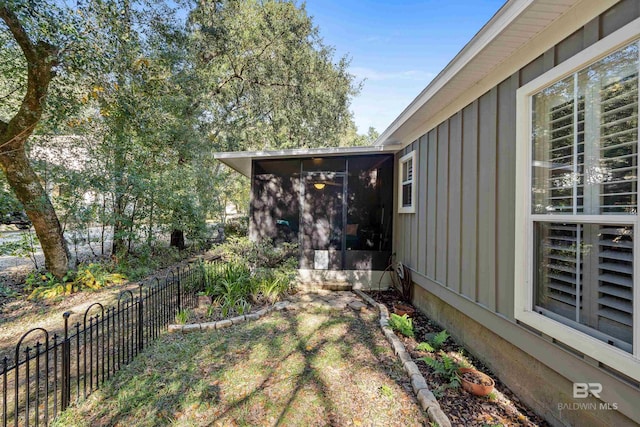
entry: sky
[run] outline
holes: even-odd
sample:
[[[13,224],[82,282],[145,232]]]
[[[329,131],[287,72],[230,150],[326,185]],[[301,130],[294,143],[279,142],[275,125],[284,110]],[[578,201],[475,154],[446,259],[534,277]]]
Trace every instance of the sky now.
[[[306,0],[306,10],[318,27],[325,44],[335,47],[336,59],[347,54],[351,59],[350,72],[360,81],[364,80],[364,86],[361,92],[352,102],[351,107],[359,133],[366,133],[371,125],[381,134],[390,124],[471,39],[505,2],[504,0]]]

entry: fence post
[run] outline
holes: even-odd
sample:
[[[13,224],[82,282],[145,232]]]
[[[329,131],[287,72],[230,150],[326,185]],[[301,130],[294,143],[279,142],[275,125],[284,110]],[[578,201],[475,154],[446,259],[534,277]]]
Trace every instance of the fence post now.
[[[140,283],[139,286],[139,295],[138,300],[139,304],[138,307],[138,351],[142,351],[144,347],[144,315],[143,294],[142,289],[144,284]]]
[[[177,312],[180,312],[182,309],[181,287],[180,272],[180,268],[178,265],[177,270]]]
[[[63,314],[64,322],[64,337],[62,349],[62,393],[61,404],[62,410],[66,409],[70,405],[71,395],[71,374],[70,376],[71,354],[70,341],[68,333],[68,320],[72,312],[66,312]]]

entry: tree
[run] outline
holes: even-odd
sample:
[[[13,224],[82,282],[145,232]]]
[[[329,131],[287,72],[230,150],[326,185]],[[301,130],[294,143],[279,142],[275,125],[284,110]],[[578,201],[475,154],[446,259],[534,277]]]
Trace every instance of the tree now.
[[[339,145],[341,136],[352,123],[349,107],[350,98],[359,92],[359,87],[347,70],[350,61],[345,56],[334,61],[333,48],[324,45],[317,29],[304,9],[289,1],[211,1],[201,0],[189,16],[190,41],[199,81],[206,82],[208,89],[202,102],[210,138],[216,148],[227,150],[335,146]]]
[[[345,136],[353,126],[348,100],[360,89],[347,70],[348,58],[334,58],[333,50],[324,44],[306,11],[291,1],[230,1],[90,0],[78,3],[76,10],[56,7],[58,0],[3,0],[0,19],[0,129],[0,159],[10,187],[29,214],[38,232],[54,232],[59,244],[45,249],[47,239],[38,234],[47,258],[47,267],[59,277],[68,269],[69,255],[61,233],[65,226],[86,230],[93,220],[114,229],[112,254],[126,256],[136,244],[153,244],[158,228],[171,233],[174,245],[182,247],[186,237],[198,237],[204,229],[205,219],[223,210],[227,200],[246,198],[246,182],[230,179],[229,172],[213,159],[213,152],[223,150],[333,146],[353,143]],[[82,146],[89,162],[88,168],[78,171],[27,160],[26,139],[34,131],[39,134],[82,135],[68,141]],[[60,180],[68,190],[48,196],[37,176],[38,168],[47,166],[47,179]],[[186,23],[176,18],[169,5],[193,5]],[[16,183],[29,170],[29,194],[19,197]],[[84,194],[95,194],[88,205]],[[38,223],[40,218],[51,220],[44,225]],[[14,161],[16,155],[22,156],[22,164]],[[36,143],[52,145],[43,138]]]
[[[0,28],[3,58],[21,51],[21,57],[14,57],[20,68],[11,68],[7,64],[3,67],[4,81],[3,88],[11,90],[3,96],[10,101],[15,100],[19,92],[23,95],[19,106],[9,113],[8,118],[0,117],[0,165],[9,185],[24,208],[33,225],[45,256],[45,267],[58,278],[64,276],[70,267],[70,257],[57,215],[46,192],[42,186],[27,157],[25,148],[27,140],[41,120],[50,84],[55,74],[55,69],[60,63],[61,49],[54,42],[60,34],[55,32],[57,23],[54,9],[34,11],[33,5],[43,6],[42,2],[34,1],[28,4],[18,1],[9,1],[0,6],[0,19],[5,25]]]

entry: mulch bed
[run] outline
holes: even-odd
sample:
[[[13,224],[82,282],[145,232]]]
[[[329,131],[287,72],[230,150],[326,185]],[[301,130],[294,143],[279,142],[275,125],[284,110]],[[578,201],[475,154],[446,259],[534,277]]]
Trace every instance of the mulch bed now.
[[[413,319],[415,338],[409,338],[397,333],[426,380],[430,390],[435,394],[442,409],[449,418],[453,426],[465,427],[470,426],[496,426],[500,425],[519,426],[549,426],[546,422],[523,404],[483,363],[474,357],[464,348],[458,344],[450,336],[441,349],[449,355],[456,357],[460,355],[473,364],[474,367],[488,375],[495,381],[494,393],[488,397],[477,397],[460,388],[449,388],[446,381],[432,371],[420,358],[431,355],[429,353],[415,349],[417,345],[443,329],[424,314],[416,310]],[[394,289],[386,292],[372,292],[371,296],[379,303],[383,303],[393,314],[393,304],[402,301],[400,293]]]

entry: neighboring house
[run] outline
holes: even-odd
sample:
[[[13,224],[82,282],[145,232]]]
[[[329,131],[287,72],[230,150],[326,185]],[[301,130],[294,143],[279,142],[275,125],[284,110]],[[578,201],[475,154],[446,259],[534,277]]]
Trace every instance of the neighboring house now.
[[[75,135],[38,135],[30,137],[29,152],[29,157],[32,161],[37,162],[41,181],[47,193],[53,196],[60,196],[69,191],[68,186],[60,181],[59,173],[52,173],[51,169],[62,169],[67,174],[83,174],[93,160],[87,146],[86,137]],[[85,192],[82,196],[83,202],[88,205],[96,201],[100,197],[92,192]]]
[[[640,70],[640,0],[510,0],[384,132],[374,148],[395,154],[393,165],[379,169],[357,165],[362,153],[326,151],[263,153],[222,153],[219,158],[252,178],[252,237],[277,236],[279,221],[285,221],[302,243],[303,268],[350,268],[348,240],[356,223],[366,220],[350,216],[350,176],[385,175],[385,169],[394,168],[393,215],[379,222],[375,213],[368,218],[374,237],[381,233],[379,225],[392,223],[391,248],[384,242],[391,235],[386,231],[363,250],[386,249],[412,270],[414,301],[495,372],[522,400],[554,425],[640,425],[640,247],[634,237],[638,227],[638,77]],[[343,155],[348,172],[334,173],[343,166],[313,169],[313,161],[331,163],[334,155]],[[337,188],[317,202],[311,186],[326,180]],[[260,164],[267,157],[284,162],[303,157],[299,170],[274,163],[266,167]],[[322,212],[342,211],[342,223],[331,222]],[[355,263],[355,270],[380,267],[377,262]],[[388,204],[384,190],[369,190],[380,195],[376,207]]]

